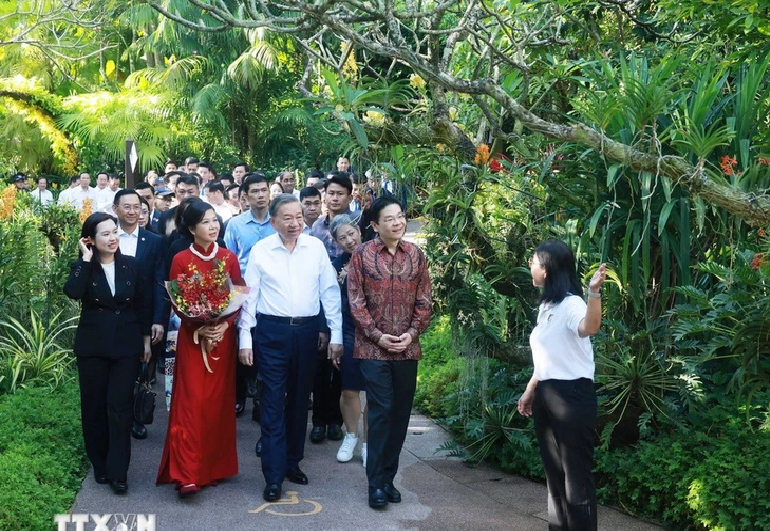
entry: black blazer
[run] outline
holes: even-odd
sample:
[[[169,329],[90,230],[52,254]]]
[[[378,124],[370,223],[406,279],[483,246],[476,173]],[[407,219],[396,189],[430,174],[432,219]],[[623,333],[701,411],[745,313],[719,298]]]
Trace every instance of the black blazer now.
[[[77,356],[117,358],[142,355],[144,349],[143,336],[149,336],[151,329],[151,289],[147,279],[142,278],[133,257],[116,255],[115,272],[115,296],[111,293],[105,273],[101,270],[94,272],[91,262],[85,262],[81,259],[73,264],[69,278],[64,287],[66,296],[82,302],[81,314],[75,340],[74,351]]]
[[[177,228],[174,220],[178,206],[174,206],[161,213],[157,225],[158,234],[162,237],[166,238]]]
[[[152,301],[152,310],[151,319],[153,324],[167,325],[170,313],[170,307],[165,304],[166,299],[164,261],[165,256],[162,237],[140,227],[138,237],[135,259],[141,277],[150,281],[152,285],[151,297]]]

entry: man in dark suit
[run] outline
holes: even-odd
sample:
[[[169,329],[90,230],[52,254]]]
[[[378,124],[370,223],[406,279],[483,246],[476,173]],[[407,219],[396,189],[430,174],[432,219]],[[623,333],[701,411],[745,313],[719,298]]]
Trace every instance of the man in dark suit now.
[[[141,210],[140,196],[135,190],[129,189],[117,191],[113,203],[113,209],[119,221],[118,231],[120,251],[123,255],[135,257],[140,276],[152,282],[152,318],[151,339],[153,347],[153,358],[157,360],[158,356],[162,355],[162,340],[164,333],[164,325],[168,320],[170,309],[165,296],[164,279],[165,279],[162,238],[138,226],[138,220]],[[135,422],[132,429],[133,438],[142,439],[147,438],[147,431],[145,426]]]

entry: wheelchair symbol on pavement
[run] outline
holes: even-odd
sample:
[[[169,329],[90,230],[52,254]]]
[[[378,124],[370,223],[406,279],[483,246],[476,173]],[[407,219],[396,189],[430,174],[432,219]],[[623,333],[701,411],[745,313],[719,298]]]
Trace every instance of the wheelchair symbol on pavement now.
[[[256,509],[247,511],[252,514],[263,512],[277,516],[295,517],[300,516],[311,516],[320,513],[322,509],[322,505],[316,501],[310,500],[299,500],[297,491],[286,491],[287,498],[281,499],[275,502],[269,503],[265,503]],[[282,512],[276,509],[286,506],[295,506],[300,504],[300,502],[311,505],[312,509],[307,512],[298,513],[294,512]]]

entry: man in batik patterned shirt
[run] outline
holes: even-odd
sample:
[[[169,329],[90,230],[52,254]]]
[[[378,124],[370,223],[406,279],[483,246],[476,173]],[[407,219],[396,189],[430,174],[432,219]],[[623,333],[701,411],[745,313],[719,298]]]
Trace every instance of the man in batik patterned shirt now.
[[[417,246],[402,240],[408,223],[399,203],[394,197],[384,196],[374,201],[371,208],[372,225],[378,236],[358,247],[351,257],[347,277],[351,312],[356,325],[354,357],[361,360],[360,367],[364,377],[369,414],[369,441],[366,467],[369,485],[369,505],[373,508],[384,508],[389,503],[400,503],[401,495],[393,484],[398,468],[399,455],[407,432],[416,387],[417,363],[422,356],[418,336],[429,327],[431,307],[431,287],[425,256]]]

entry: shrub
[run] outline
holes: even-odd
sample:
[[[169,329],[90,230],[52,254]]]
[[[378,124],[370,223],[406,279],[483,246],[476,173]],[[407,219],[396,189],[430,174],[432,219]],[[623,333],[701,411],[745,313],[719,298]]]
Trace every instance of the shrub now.
[[[77,316],[64,320],[60,320],[60,313],[52,318],[47,328],[36,313],[32,311],[29,329],[12,317],[0,321],[0,392],[14,393],[19,388],[31,385],[44,386],[54,389],[66,375],[67,368],[72,364],[73,359],[70,353],[69,342],[63,342],[63,337],[76,328]]]
[[[450,348],[453,342],[449,320],[445,317],[441,317],[435,320],[427,332],[421,336],[420,341],[423,354],[423,358],[418,366],[418,382],[415,397],[415,408],[437,419],[446,418],[454,413],[452,405],[448,401],[450,396],[456,393],[459,379],[463,372],[464,359],[456,357]]]
[[[88,463],[83,447],[80,423],[78,384],[72,380],[66,380],[53,395],[48,389],[40,388],[23,389],[13,395],[0,396],[0,486],[0,531],[42,531],[51,529],[53,514],[68,512],[88,468]]]
[[[728,405],[716,405],[695,419],[696,428],[685,431],[679,430],[638,444],[632,448],[614,450],[598,456],[597,471],[600,499],[639,514],[662,519],[689,529],[708,529],[716,531],[757,531],[770,529],[770,463],[766,456],[770,444],[770,427],[766,424],[753,427],[747,423],[745,417]]]

